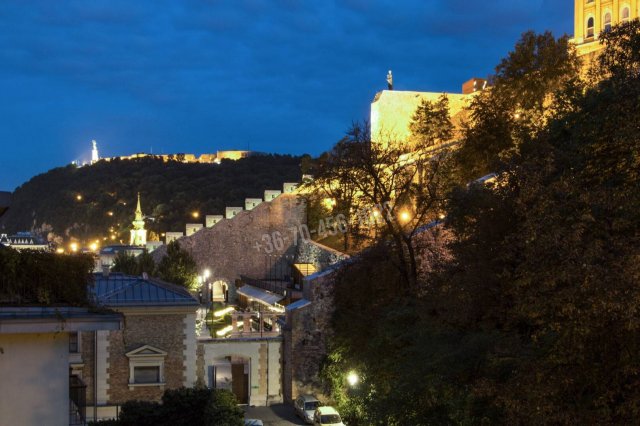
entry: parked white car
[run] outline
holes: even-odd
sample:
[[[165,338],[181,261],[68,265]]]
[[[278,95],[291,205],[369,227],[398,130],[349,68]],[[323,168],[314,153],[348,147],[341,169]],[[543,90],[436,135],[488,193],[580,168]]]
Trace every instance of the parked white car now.
[[[295,410],[297,415],[307,423],[312,425],[315,411],[321,404],[317,398],[312,395],[302,395],[295,400],[294,405]]]
[[[341,419],[340,415],[335,408],[328,406],[323,406],[317,408],[314,414],[314,418],[313,423],[314,426],[345,426]]]

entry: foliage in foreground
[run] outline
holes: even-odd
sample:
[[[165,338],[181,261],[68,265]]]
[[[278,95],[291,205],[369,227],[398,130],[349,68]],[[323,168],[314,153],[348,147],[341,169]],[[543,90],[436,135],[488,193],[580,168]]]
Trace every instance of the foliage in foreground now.
[[[239,426],[243,425],[244,412],[238,407],[236,397],[229,391],[225,390],[202,388],[181,388],[173,390],[166,390],[163,395],[161,403],[141,401],[129,401],[122,405],[120,418],[117,424],[121,426],[188,426],[192,425],[213,426]]]
[[[594,72],[601,80],[581,83],[570,66],[564,68],[553,65],[566,59],[571,66],[573,59],[549,45],[550,39],[526,35],[499,70],[509,70],[500,90],[509,101],[490,103],[491,93],[486,94],[471,108],[477,108],[456,157],[457,171],[452,177],[456,187],[447,201],[447,229],[453,241],[446,246],[447,253],[425,270],[414,293],[398,292],[405,279],[393,261],[393,247],[384,243],[341,271],[336,285],[334,323],[335,339],[323,373],[350,424],[421,425],[444,424],[634,424],[640,411],[640,332],[640,286],[640,125],[640,24],[635,21],[603,35],[606,49]],[[470,171],[481,175],[491,171],[498,175],[495,183],[467,185]],[[354,389],[346,385],[345,372],[356,370],[362,379]],[[526,88],[543,88],[530,103],[518,97]],[[521,79],[542,78],[537,86]],[[502,129],[501,140],[496,139],[496,129]],[[514,72],[518,63],[526,73]],[[568,70],[560,79],[555,71]]]
[[[93,257],[85,255],[62,255],[41,251],[20,251],[0,246],[0,303],[23,304],[87,306],[87,287],[94,265]]]

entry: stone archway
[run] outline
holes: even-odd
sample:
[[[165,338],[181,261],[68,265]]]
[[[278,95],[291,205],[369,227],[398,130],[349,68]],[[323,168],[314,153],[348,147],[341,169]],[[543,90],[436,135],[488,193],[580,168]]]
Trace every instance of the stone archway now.
[[[220,279],[213,282],[211,287],[212,295],[212,301],[226,302],[230,299],[228,297],[229,295],[229,285],[227,281],[222,279]]]

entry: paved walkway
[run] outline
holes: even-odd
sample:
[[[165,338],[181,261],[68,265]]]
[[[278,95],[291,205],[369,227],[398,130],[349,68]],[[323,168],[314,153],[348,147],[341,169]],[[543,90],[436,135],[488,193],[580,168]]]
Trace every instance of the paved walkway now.
[[[301,419],[296,416],[293,406],[282,404],[277,404],[267,407],[245,407],[245,419],[258,419],[262,420],[265,426],[278,426],[301,425],[305,424]]]

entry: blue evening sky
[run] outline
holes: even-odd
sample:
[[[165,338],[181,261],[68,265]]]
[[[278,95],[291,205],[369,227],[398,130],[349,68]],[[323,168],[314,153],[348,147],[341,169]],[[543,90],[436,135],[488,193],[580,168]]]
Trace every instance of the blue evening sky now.
[[[396,90],[459,91],[462,82],[473,76],[486,77],[525,30],[550,30],[556,35],[573,32],[573,0],[492,0],[480,3],[463,0],[51,0],[1,0],[0,13],[0,189],[11,190],[33,176],[51,168],[89,157],[92,138],[98,141],[101,157],[139,152],[199,154],[224,149],[247,149],[268,152],[316,155],[332,147],[352,121],[368,117],[369,106],[376,92],[385,88],[387,69],[393,70]]]

